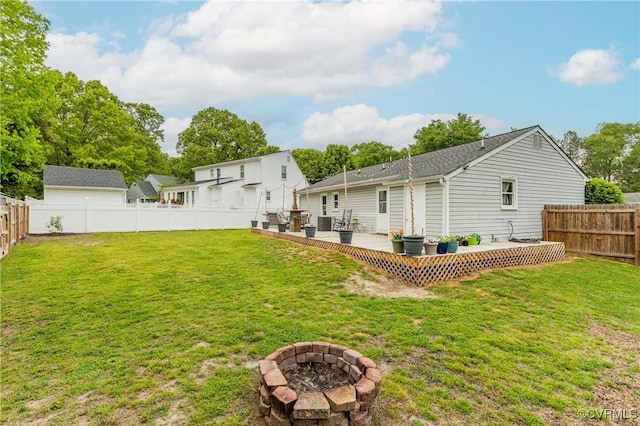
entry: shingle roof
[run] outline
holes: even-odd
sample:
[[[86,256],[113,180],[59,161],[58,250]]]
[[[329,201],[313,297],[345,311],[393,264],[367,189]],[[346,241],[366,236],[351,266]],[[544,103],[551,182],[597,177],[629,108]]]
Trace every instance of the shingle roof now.
[[[164,175],[156,174],[151,174],[148,176],[151,176],[157,180],[160,184],[165,184],[170,183],[177,182],[177,178],[173,176]]]
[[[43,177],[43,182],[45,186],[89,187],[127,189],[121,172],[117,171],[79,168],[59,166],[45,165]]]
[[[142,180],[140,180],[135,183],[146,198],[156,198],[158,197],[158,193],[150,182]]]
[[[417,155],[412,157],[413,179],[442,176],[452,172],[476,159],[532,130],[539,126],[530,127],[468,143],[432,152]],[[386,163],[353,170],[347,172],[347,183],[353,184],[382,178],[386,178],[390,181],[403,181],[408,179],[408,158],[404,158]],[[309,190],[311,190],[340,185],[344,182],[344,177],[341,173],[309,186]]]

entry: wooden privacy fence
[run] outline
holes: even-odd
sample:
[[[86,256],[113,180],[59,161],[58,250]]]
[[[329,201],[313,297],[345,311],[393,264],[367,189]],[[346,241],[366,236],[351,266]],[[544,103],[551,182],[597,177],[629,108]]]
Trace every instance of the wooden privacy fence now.
[[[640,203],[616,205],[612,204],[598,205],[545,205],[543,212],[543,235],[545,241],[559,241],[564,242],[566,251],[611,257],[634,262],[636,266],[640,266]]]
[[[0,194],[0,238],[1,246],[0,259],[9,253],[14,245],[18,244],[21,239],[25,237],[28,232],[29,226],[29,208],[24,201],[20,201]]]

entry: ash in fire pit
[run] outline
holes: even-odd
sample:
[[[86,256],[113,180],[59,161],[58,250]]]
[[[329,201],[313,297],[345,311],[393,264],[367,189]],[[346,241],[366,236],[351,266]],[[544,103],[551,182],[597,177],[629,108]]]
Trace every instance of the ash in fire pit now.
[[[299,425],[368,426],[372,424],[372,416],[382,377],[374,362],[358,352],[339,345],[335,345],[323,342],[303,342],[278,349],[259,363],[261,378],[259,393],[260,414],[267,425]]]
[[[332,368],[329,364],[323,363],[308,363],[306,364],[296,364],[294,368],[288,367],[283,373],[288,383],[288,386],[292,389],[299,395],[305,392],[321,392],[349,384],[350,375],[337,368]]]

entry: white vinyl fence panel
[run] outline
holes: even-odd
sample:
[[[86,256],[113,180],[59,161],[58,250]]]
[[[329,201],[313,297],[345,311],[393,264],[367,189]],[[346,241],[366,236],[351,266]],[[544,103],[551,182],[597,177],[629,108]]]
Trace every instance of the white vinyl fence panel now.
[[[101,232],[131,232],[154,231],[189,230],[214,229],[241,229],[250,227],[250,221],[254,219],[256,213],[254,209],[248,209],[240,208],[234,209],[214,207],[167,205],[139,203],[132,204],[70,203],[54,203],[35,200],[29,200],[30,218],[29,233],[34,234],[51,232],[46,226],[51,217],[59,216],[62,218],[63,232],[76,233]],[[257,221],[262,220],[262,215],[258,214]]]

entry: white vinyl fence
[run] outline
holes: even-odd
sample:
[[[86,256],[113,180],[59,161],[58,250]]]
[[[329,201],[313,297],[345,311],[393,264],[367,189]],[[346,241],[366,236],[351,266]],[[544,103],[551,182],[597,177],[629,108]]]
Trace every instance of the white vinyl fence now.
[[[60,216],[62,220],[63,232],[77,233],[100,232],[129,232],[152,231],[191,230],[218,229],[234,229],[249,228],[256,214],[255,209],[235,208],[237,209],[210,207],[150,204],[137,203],[133,204],[103,204],[92,202],[80,203],[55,203],[29,199],[30,213],[29,233],[33,234],[50,233],[46,225],[52,217]],[[256,216],[259,222],[264,217],[261,213]]]

